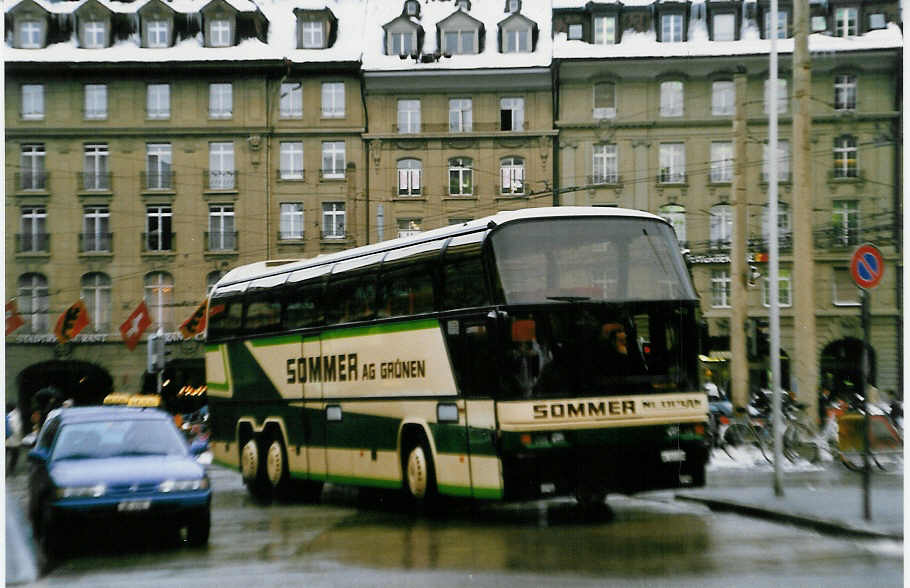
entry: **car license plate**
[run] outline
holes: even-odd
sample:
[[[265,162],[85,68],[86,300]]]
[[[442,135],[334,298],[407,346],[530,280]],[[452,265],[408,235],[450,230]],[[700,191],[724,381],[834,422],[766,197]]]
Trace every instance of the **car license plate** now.
[[[666,463],[677,462],[681,462],[685,461],[686,456],[685,451],[681,450],[663,450],[661,453],[661,458],[662,462]]]
[[[150,500],[137,500],[135,501],[123,501],[118,504],[118,511],[123,512],[129,512],[144,511],[150,508]]]

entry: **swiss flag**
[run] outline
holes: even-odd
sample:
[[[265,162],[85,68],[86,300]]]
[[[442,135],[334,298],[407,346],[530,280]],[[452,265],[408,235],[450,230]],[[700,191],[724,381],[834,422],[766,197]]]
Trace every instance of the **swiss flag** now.
[[[78,301],[65,310],[58,319],[54,332],[59,343],[65,343],[75,338],[82,329],[90,323],[88,312],[83,300],[79,299]]]
[[[19,315],[15,299],[14,299],[7,302],[5,307],[6,315],[6,335],[9,335],[25,324],[24,319]]]
[[[119,328],[119,329],[127,347],[130,351],[134,350],[143,333],[152,323],[146,304],[143,300],[139,305]]]

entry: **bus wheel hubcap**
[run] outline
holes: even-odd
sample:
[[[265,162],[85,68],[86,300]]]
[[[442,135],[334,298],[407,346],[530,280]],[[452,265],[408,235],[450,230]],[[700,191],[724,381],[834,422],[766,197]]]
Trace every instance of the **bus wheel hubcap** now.
[[[407,480],[409,489],[412,495],[417,498],[421,498],[426,494],[427,478],[427,470],[426,457],[422,447],[418,446],[413,449],[409,456],[407,466]]]
[[[241,469],[242,477],[247,480],[251,480],[255,478],[258,470],[258,452],[256,442],[251,439],[243,446],[241,453]]]
[[[266,468],[269,479],[273,486],[277,486],[281,479],[283,474],[283,458],[280,441],[274,440],[270,445],[267,454]]]

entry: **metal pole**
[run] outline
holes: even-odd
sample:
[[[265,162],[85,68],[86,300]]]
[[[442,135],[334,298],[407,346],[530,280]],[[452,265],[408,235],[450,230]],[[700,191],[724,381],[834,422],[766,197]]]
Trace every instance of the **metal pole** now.
[[[772,427],[774,434],[774,490],[777,497],[783,496],[782,471],[782,434],[780,372],[779,261],[778,224],[778,59],[777,39],[779,32],[778,9],[778,0],[772,0],[770,17],[773,30],[770,47],[769,100],[769,134],[768,145],[770,178],[769,179],[769,273],[768,282],[770,341],[770,349],[772,404]]]
[[[862,289],[862,315],[863,345],[861,359],[860,392],[863,397],[863,409],[864,415],[863,424],[863,515],[865,520],[871,520],[870,489],[870,441],[869,402],[867,390],[868,372],[869,368],[868,353],[870,333],[869,322],[869,300],[870,294],[866,289]]]
[[[747,79],[745,67],[739,66],[734,78],[736,103],[733,124],[734,150],[734,170],[732,186],[733,226],[730,251],[730,326],[729,330],[731,359],[731,399],[736,410],[745,409],[749,403],[748,366],[748,357],[745,330],[748,317],[748,297],[746,288],[747,272],[746,261],[748,232],[747,223],[748,192],[746,182],[746,160],[747,122],[746,113]]]

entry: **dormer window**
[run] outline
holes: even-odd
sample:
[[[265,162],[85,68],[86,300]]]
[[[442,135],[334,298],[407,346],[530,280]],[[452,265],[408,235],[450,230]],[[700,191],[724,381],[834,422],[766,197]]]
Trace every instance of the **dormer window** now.
[[[476,47],[476,30],[455,30],[444,32],[443,41],[443,52],[449,54],[473,54],[477,52]]]
[[[152,48],[162,48],[170,46],[169,23],[165,20],[148,20],[146,23],[146,46]]]
[[[505,11],[509,13],[516,13],[520,11],[521,7],[521,0],[506,0],[506,7]]]
[[[886,22],[885,15],[881,13],[875,13],[869,15],[868,20],[868,29],[871,30],[883,29],[886,28]]]
[[[226,19],[213,19],[209,21],[209,47],[227,47],[232,45],[231,22]]]
[[[419,17],[419,5],[417,0],[407,0],[405,3],[405,8],[404,13],[408,16],[415,17]]]
[[[325,23],[321,21],[301,21],[301,41],[302,47],[306,49],[317,48],[325,48]]]
[[[735,26],[736,20],[735,14],[731,13],[717,14],[712,16],[712,41],[732,41],[736,40]]]
[[[467,11],[471,11],[471,5],[470,0],[456,0],[456,8],[462,10]]]
[[[607,45],[616,43],[616,15],[603,15],[594,17],[594,44],[599,45]]]
[[[504,40],[503,47],[503,53],[523,53],[530,52],[530,30],[526,29],[521,29],[517,30],[503,31]]]
[[[583,40],[583,24],[569,24],[568,27],[567,36],[568,40]]]
[[[858,20],[856,7],[842,7],[835,9],[834,15],[834,28],[835,36],[840,37],[849,37],[858,35]]]
[[[41,22],[34,20],[26,20],[19,23],[19,48],[25,48],[29,49],[42,47],[42,37],[43,27]]]
[[[679,42],[684,42],[684,22],[682,13],[675,13],[671,14],[665,14],[661,15],[661,36],[660,41],[664,43]]]
[[[387,41],[388,55],[409,55],[416,52],[416,34],[413,32],[389,32]]]
[[[102,48],[106,46],[106,28],[104,21],[93,20],[84,22],[82,26],[83,40],[83,47],[88,48]]]
[[[787,11],[779,10],[778,15],[777,38],[782,39],[788,38],[788,15]],[[774,33],[771,26],[771,12],[769,10],[764,13],[764,38],[770,39]]]

